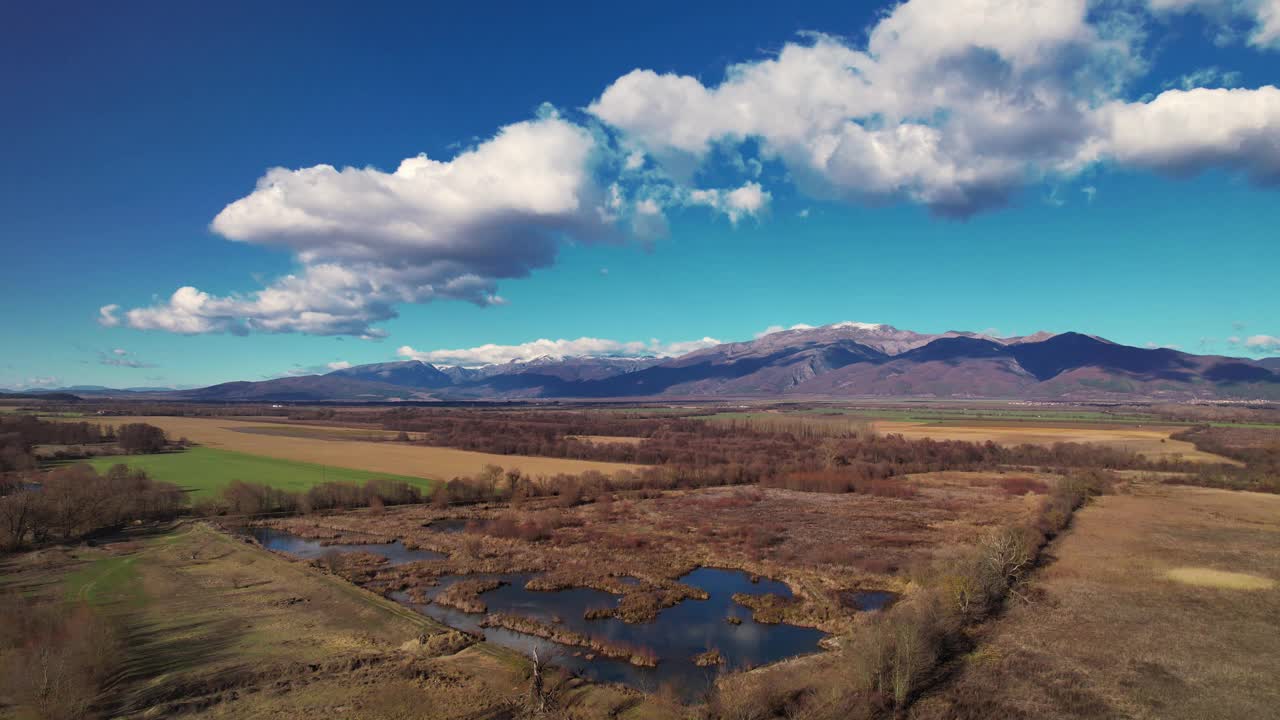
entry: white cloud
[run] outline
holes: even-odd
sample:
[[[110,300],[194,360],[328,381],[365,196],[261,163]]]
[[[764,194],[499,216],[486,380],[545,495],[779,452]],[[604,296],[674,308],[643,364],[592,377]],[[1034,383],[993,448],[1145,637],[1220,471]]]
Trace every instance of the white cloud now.
[[[442,162],[422,155],[404,159],[394,171],[326,166],[268,170],[251,193],[227,205],[212,221],[212,230],[232,240],[292,250],[299,269],[254,291],[219,296],[185,285],[154,305],[122,311],[116,303],[99,308],[99,324],[188,334],[278,332],[381,337],[377,324],[395,317],[398,305],[448,299],[499,305],[498,283],[552,265],[563,243],[657,238],[668,233],[667,210],[692,205],[709,206],[734,222],[766,213],[773,197],[770,178],[784,178],[813,199],[877,203],[908,200],[943,216],[964,217],[1003,205],[1030,183],[1047,182],[1054,192],[1099,162],[1182,176],[1215,168],[1236,171],[1263,185],[1280,182],[1280,90],[1270,86],[1253,89],[1205,89],[1196,83],[1235,84],[1231,75],[1210,67],[1180,79],[1179,86],[1149,100],[1127,102],[1125,91],[1148,67],[1143,55],[1151,14],[1195,11],[1206,16],[1251,19],[1254,44],[1280,43],[1280,0],[1146,0],[1146,4],[1056,0],[911,0],[895,5],[857,42],[813,32],[766,58],[732,65],[718,84],[639,68],[613,81],[586,109],[599,123],[576,124],[545,108],[536,119],[505,126],[493,137]],[[721,189],[694,189],[701,170],[737,177],[714,177]]]
[[[771,334],[788,330],[805,330],[814,329],[815,326],[801,323],[789,326],[773,325],[766,328],[762,331],[755,334],[754,337],[758,339]]]
[[[802,189],[816,197],[869,201],[907,199],[945,215],[965,216],[1003,204],[1026,183],[1058,176],[1072,178],[1091,163],[1109,161],[1171,172],[1197,171],[1212,167],[1242,170],[1258,182],[1272,182],[1277,145],[1263,146],[1280,128],[1268,88],[1207,95],[1200,89],[1170,91],[1148,103],[1119,101],[1122,90],[1147,68],[1141,53],[1144,29],[1139,16],[1114,6],[1100,6],[1094,16],[1087,0],[1048,0],[1012,3],[994,0],[911,0],[897,6],[873,27],[864,46],[819,33],[786,45],[775,57],[731,66],[720,84],[706,85],[692,77],[636,69],[616,80],[588,108],[661,163],[678,166],[701,162],[725,147],[749,148],[755,140],[764,158],[779,160]],[[1200,80],[1223,83],[1234,78],[1215,69]],[[1132,137],[1152,123],[1155,131],[1147,138]]]
[[[593,177],[597,141],[588,130],[552,115],[507,126],[493,138],[444,162],[421,155],[403,160],[395,171],[322,165],[298,170],[270,169],[251,194],[226,206],[212,221],[212,230],[232,240],[291,248],[302,268],[252,293],[216,296],[192,287],[181,287],[165,302],[124,313],[130,327],[190,334],[217,332],[292,332],[378,336],[372,325],[396,316],[395,305],[447,298],[486,304],[501,302],[495,294],[498,279],[521,277],[553,263],[560,243],[567,237],[589,241],[616,238],[606,195]],[[115,304],[99,310],[103,325],[119,324]]]
[[[1280,49],[1280,0],[1147,0],[1153,11],[1172,13],[1196,11],[1230,32],[1228,25],[1241,18],[1253,26],[1248,41],[1254,47]]]
[[[588,109],[662,162],[704,158],[716,144],[758,139],[766,157],[780,159],[801,185],[815,195],[860,199],[906,197],[944,214],[965,215],[999,204],[1029,175],[1063,157],[1080,141],[1090,100],[1125,79],[1138,67],[1124,41],[1086,22],[1086,0],[1011,3],[988,0],[914,0],[898,6],[874,28],[864,49],[830,36],[815,34],[806,42],[788,43],[776,57],[732,66],[721,84],[707,87],[696,78],[636,70],[616,80]]]
[[[719,340],[707,336],[698,340],[664,343],[655,340],[626,342],[608,339],[582,337],[575,339],[541,339],[517,345],[487,344],[471,348],[419,351],[407,345],[398,348],[397,356],[435,364],[473,366],[532,360],[543,357],[561,358],[582,356],[593,357],[664,357],[680,355],[699,349],[720,344]]]
[[[120,320],[116,314],[120,307],[118,304],[108,304],[99,309],[98,323],[105,327],[115,327],[120,324]]]
[[[738,188],[726,191],[716,189],[694,190],[689,193],[688,202],[694,205],[704,205],[723,212],[734,225],[745,216],[757,217],[765,210],[771,199],[771,194],[763,189],[758,182],[748,182]]]
[[[353,365],[347,361],[335,361],[326,364],[326,369],[330,371],[349,369]]]
[[[1280,337],[1268,335],[1255,335],[1249,337],[1244,341],[1244,345],[1248,348],[1252,350],[1264,352],[1280,352]]]
[[[1220,88],[1216,89],[1168,90],[1146,103],[1113,102],[1100,108],[1095,114],[1098,126],[1097,136],[1082,152],[1083,163],[1109,159],[1123,164],[1181,176],[1190,175],[1212,168],[1223,167],[1238,170],[1261,185],[1280,181],[1280,96],[1280,88],[1265,86],[1254,90]]]

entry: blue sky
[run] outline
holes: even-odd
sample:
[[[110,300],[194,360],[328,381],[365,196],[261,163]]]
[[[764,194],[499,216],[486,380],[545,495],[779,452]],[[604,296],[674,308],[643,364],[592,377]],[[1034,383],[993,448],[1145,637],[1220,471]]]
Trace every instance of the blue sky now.
[[[12,5],[0,10],[1,251],[0,318],[9,341],[0,363],[0,386],[95,384],[126,386],[207,384],[496,345],[565,339],[609,352],[669,351],[686,341],[748,339],[768,326],[860,320],[919,330],[1086,331],[1126,343],[1249,356],[1280,355],[1280,295],[1277,291],[1280,158],[1280,12],[1270,0],[1161,0],[1098,3],[1048,2],[1035,23],[971,1],[906,3],[562,4],[554,9],[324,3],[182,7],[158,3]],[[426,174],[390,175],[421,152]],[[190,304],[170,299],[179,287],[197,288]],[[448,355],[467,362],[492,356],[476,350]]]

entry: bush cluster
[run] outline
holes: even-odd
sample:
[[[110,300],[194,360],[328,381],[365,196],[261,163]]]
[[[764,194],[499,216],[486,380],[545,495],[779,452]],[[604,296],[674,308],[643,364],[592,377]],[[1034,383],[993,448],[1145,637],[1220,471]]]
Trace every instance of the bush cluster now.
[[[102,530],[121,527],[129,522],[168,519],[187,508],[186,494],[174,484],[153,481],[145,472],[117,464],[101,475],[89,465],[77,464],[54,470],[39,477],[39,483],[15,482],[0,485],[0,548],[13,551],[26,544],[39,545],[52,540],[66,541],[86,536]]]
[[[122,647],[118,630],[112,623],[85,604],[66,606],[59,603],[39,602],[16,595],[0,596],[0,615],[6,619],[0,626],[0,695],[15,703],[22,716],[50,720],[79,720],[90,716],[93,704],[112,672],[118,665]]]
[[[915,571],[913,580],[922,588],[887,610],[881,612],[844,641],[838,680],[775,672],[737,676],[719,684],[706,708],[708,720],[761,719],[785,716],[824,720],[882,716],[901,712],[926,687],[936,680],[943,662],[969,647],[966,629],[998,609],[1011,596],[1025,596],[1027,580],[1045,543],[1068,525],[1073,512],[1090,497],[1108,490],[1111,480],[1107,472],[1089,471],[1072,473],[1060,480],[1041,501],[1040,511],[1027,523],[992,529],[972,547],[949,548]]]

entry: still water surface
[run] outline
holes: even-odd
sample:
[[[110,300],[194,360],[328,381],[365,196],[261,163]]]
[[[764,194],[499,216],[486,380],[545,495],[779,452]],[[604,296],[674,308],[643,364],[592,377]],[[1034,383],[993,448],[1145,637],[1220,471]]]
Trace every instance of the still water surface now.
[[[537,592],[524,589],[532,574],[445,576],[426,592],[429,599],[463,578],[494,578],[505,584],[480,596],[491,612],[514,613],[563,627],[591,637],[651,649],[661,660],[656,668],[636,667],[625,661],[597,656],[588,661],[589,649],[559,645],[551,641],[502,628],[480,628],[483,615],[467,613],[433,603],[416,604],[404,593],[392,593],[391,598],[457,629],[483,633],[487,641],[526,653],[536,649],[543,656],[554,655],[555,663],[596,681],[624,683],[647,691],[669,684],[690,699],[709,686],[721,668],[697,668],[692,656],[714,648],[725,658],[724,670],[758,666],[817,650],[824,633],[814,629],[782,624],[756,624],[748,609],[731,600],[734,593],[792,595],[786,584],[764,578],[754,582],[742,571],[701,567],[680,578],[681,582],[707,591],[708,600],[688,600],[660,611],[653,623],[629,624],[612,617],[588,620],[583,617],[587,610],[616,607],[618,595],[587,588]],[[369,545],[325,545],[273,529],[255,528],[252,533],[265,547],[307,558],[319,557],[328,551],[367,551],[386,556],[394,564],[444,557],[437,552],[408,550],[400,543]],[[739,625],[727,622],[730,615],[741,621]]]

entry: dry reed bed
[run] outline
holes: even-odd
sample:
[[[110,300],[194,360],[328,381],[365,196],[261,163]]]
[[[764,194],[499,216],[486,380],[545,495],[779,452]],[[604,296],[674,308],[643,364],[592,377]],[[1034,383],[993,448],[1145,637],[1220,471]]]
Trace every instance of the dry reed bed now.
[[[754,488],[720,488],[667,492],[645,499],[606,501],[559,509],[549,500],[525,501],[518,510],[502,503],[445,509],[417,506],[271,520],[270,525],[292,533],[337,543],[397,538],[410,547],[446,553],[449,558],[376,569],[359,580],[373,589],[410,591],[431,586],[442,575],[538,573],[526,587],[541,590],[587,587],[622,595],[616,616],[631,623],[648,621],[662,608],[706,594],[677,580],[697,567],[730,568],[783,581],[794,593],[793,601],[767,596],[749,601],[761,611],[760,620],[780,619],[838,634],[860,620],[840,599],[840,593],[859,590],[911,591],[906,569],[923,562],[944,545],[972,543],[991,527],[1022,522],[1036,511],[1040,494],[1010,495],[1000,474],[955,472],[913,476],[904,480],[917,494],[904,498],[851,494],[837,495]],[[429,525],[439,519],[468,519],[473,529],[459,533],[435,532]],[[494,527],[514,528],[513,535],[494,534]],[[527,540],[522,528],[537,527]],[[636,579],[635,584],[621,582],[623,575]],[[1052,476],[1043,476],[1037,483],[1053,482]]]

